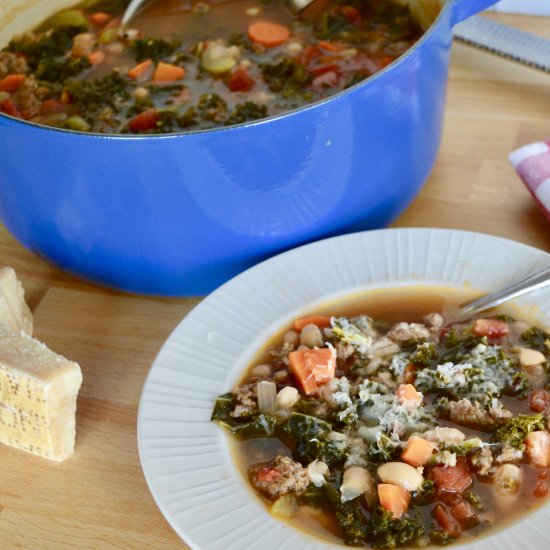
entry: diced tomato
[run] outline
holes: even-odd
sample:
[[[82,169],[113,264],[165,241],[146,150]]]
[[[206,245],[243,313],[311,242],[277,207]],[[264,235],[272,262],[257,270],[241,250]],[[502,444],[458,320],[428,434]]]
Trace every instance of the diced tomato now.
[[[274,481],[280,477],[280,472],[273,468],[265,467],[261,467],[257,473],[257,477],[258,481],[266,483],[270,483]]]
[[[507,335],[509,331],[509,327],[507,322],[493,319],[482,319],[484,318],[475,320],[473,332],[476,336],[485,336],[491,339],[497,339]]]
[[[155,128],[158,121],[158,114],[155,108],[150,108],[137,115],[128,122],[128,126],[131,131],[135,132],[146,131]]]
[[[253,88],[255,84],[254,80],[247,70],[243,67],[239,66],[232,71],[229,77],[227,85],[230,90],[234,92],[245,92],[249,91]]]
[[[7,98],[0,103],[0,111],[12,116],[17,117],[23,116],[11,98]]]
[[[530,408],[532,411],[537,413],[545,411],[548,407],[550,400],[548,393],[543,389],[536,389],[531,393],[530,400]]]
[[[536,498],[542,498],[548,495],[548,483],[545,481],[539,480],[536,484],[535,488],[533,492],[533,496]]]
[[[456,466],[445,466],[439,465],[432,468],[431,473],[431,478],[434,482],[438,490],[461,494],[469,488],[473,482],[473,475],[464,457],[458,457]]]
[[[336,86],[338,82],[338,77],[335,71],[330,71],[322,74],[314,78],[311,84],[311,87],[316,90],[325,87],[332,87]]]
[[[479,518],[476,512],[471,504],[466,501],[462,500],[457,504],[452,507],[451,512],[453,516],[458,522],[462,529],[470,529],[474,527],[479,524]]]
[[[350,22],[354,24],[360,23],[362,18],[360,13],[358,9],[350,5],[338,6],[338,11]]]
[[[542,430],[540,431],[535,431],[530,433],[525,441],[527,450],[527,456],[530,463],[537,467],[550,467],[550,433],[546,430]]]
[[[322,64],[314,66],[309,69],[312,74],[317,76],[322,75],[329,72],[335,73],[336,76],[339,71],[339,67],[337,63],[330,63]]]
[[[454,538],[460,536],[461,532],[460,526],[448,510],[443,504],[439,503],[438,502],[432,511],[432,515],[437,522],[445,532],[450,536]]]

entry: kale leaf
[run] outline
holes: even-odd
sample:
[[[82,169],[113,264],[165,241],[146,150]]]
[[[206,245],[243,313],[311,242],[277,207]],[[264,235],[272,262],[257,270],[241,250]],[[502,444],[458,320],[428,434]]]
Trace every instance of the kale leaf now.
[[[330,439],[332,432],[332,427],[329,423],[312,416],[301,413],[293,412],[281,427],[292,448],[294,458],[307,465],[314,460],[318,459],[330,466],[342,461],[345,457],[345,444],[341,441]]]
[[[24,56],[31,71],[35,72],[42,61],[47,61],[65,55],[71,46],[73,37],[81,33],[86,31],[86,27],[76,27],[72,26],[57,28],[50,32],[40,35],[35,39],[30,39],[25,35],[20,38],[11,40],[6,49],[11,52],[21,54]]]
[[[214,406],[211,421],[215,422],[235,436],[243,438],[262,437],[269,437],[274,434],[277,422],[275,418],[268,414],[261,412],[257,409],[247,414],[236,417],[231,416],[231,411],[233,411],[235,404],[235,399],[232,393],[228,393],[218,397]]]
[[[243,123],[247,121],[261,119],[267,117],[268,111],[267,106],[250,101],[246,101],[237,105],[226,120],[224,124],[229,125]]]
[[[279,93],[281,97],[287,98],[298,96],[306,99],[312,94],[304,88],[311,82],[312,78],[308,71],[306,66],[301,64],[294,60],[285,58],[277,63],[268,63],[260,64],[260,69],[264,80],[271,91]]]
[[[371,515],[370,521],[367,529],[368,539],[373,548],[391,549],[413,543],[425,535],[425,530],[422,522],[419,517],[408,517],[394,518],[392,513],[379,506],[377,506]]]
[[[177,40],[169,41],[163,39],[149,37],[132,41],[129,47],[135,53],[136,59],[139,62],[149,59],[154,61],[158,61],[171,55],[180,47],[181,42]]]
[[[123,108],[126,101],[130,99],[131,95],[129,89],[131,85],[129,81],[116,72],[114,72],[109,75],[92,81],[72,81],[67,84],[67,89],[86,114],[90,114],[107,106],[117,112]]]
[[[525,445],[524,441],[531,432],[544,429],[544,421],[542,413],[532,415],[519,415],[510,419],[506,423],[496,430],[493,436],[493,440],[510,445],[521,450],[525,450]]]
[[[337,475],[328,479],[326,483],[320,487],[316,487],[310,484],[302,498],[309,505],[313,507],[322,509],[333,515],[334,518],[341,531],[341,534],[345,544],[353,546],[363,545],[366,540],[368,520],[366,512],[360,503],[358,498],[345,502],[341,502],[341,495],[339,489],[340,479]]]
[[[71,77],[78,75],[86,69],[91,68],[91,63],[87,57],[72,58],[61,56],[47,58],[42,58],[39,63],[35,75],[38,80],[50,82],[62,82]]]
[[[521,337],[522,342],[525,346],[530,348],[541,352],[545,354],[550,351],[550,336],[547,335],[544,330],[537,327],[532,327],[524,332]]]

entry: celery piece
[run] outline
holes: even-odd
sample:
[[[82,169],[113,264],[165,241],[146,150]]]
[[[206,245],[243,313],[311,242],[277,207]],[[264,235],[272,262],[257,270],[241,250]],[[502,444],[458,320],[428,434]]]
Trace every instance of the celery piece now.
[[[61,11],[47,19],[41,27],[47,29],[65,27],[88,27],[88,21],[84,14],[81,10],[70,9],[70,10]]]

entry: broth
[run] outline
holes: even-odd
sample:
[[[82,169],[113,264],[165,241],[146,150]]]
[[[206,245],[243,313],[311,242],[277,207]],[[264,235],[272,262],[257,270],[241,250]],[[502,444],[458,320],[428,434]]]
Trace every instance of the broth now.
[[[496,463],[505,454],[497,454],[505,448],[504,439],[494,440],[498,426],[503,426],[506,422],[489,426],[454,422],[444,413],[438,417],[437,426],[459,428],[467,441],[481,440],[492,443],[488,448],[495,448],[491,474],[485,474],[472,458],[479,450],[465,454],[472,482],[466,491],[455,496],[455,505],[447,492],[443,495],[438,484],[434,495],[423,498],[413,492],[413,502],[418,499],[412,515],[416,514],[425,527],[425,534],[406,543],[410,545],[442,544],[456,539],[463,542],[489,534],[519,519],[545,501],[550,462],[543,466],[533,464],[529,448],[517,459]],[[338,301],[321,305],[305,315],[330,315],[333,319],[345,317],[351,319],[365,314],[383,323],[382,334],[397,323],[422,323],[425,316],[433,312],[443,313],[444,328],[454,321],[454,312],[461,303],[476,297],[475,291],[433,287],[400,287],[351,296]],[[288,440],[276,428],[274,435],[262,437],[236,437],[232,445],[234,461],[245,481],[249,483],[252,465],[271,464],[274,457],[278,455],[296,458],[296,441]],[[316,537],[333,542],[342,542],[342,531],[330,506],[325,510],[312,507],[302,493],[296,497],[299,505],[290,517],[283,518],[294,527]],[[510,332],[497,338],[479,336],[483,342],[515,349],[520,345],[526,345],[519,333],[525,333],[525,327],[518,325],[532,326],[536,320],[535,312],[524,313],[511,305],[490,312],[483,318],[494,319],[500,314],[510,328]],[[258,353],[240,383],[239,388],[251,381],[277,379],[276,373],[284,368],[269,352],[280,349],[292,324],[274,335]],[[473,508],[478,524],[460,527],[460,536],[454,534],[450,538],[435,509],[441,505],[448,513],[460,500],[465,501],[467,492],[472,503],[479,501],[483,503],[484,509]],[[500,395],[501,403],[514,415],[534,415],[531,396],[548,381],[545,372],[544,377],[526,388],[525,395]],[[496,497],[494,481],[502,464],[512,464],[512,468],[519,467],[523,478],[516,494]],[[301,393],[301,400],[307,399],[293,370],[291,375],[276,381],[278,391],[287,386],[297,387]],[[425,390],[423,406],[432,407],[441,396],[439,391]],[[437,468],[448,468],[446,464],[426,463],[424,470],[426,482]],[[355,375],[345,365],[339,364],[334,376],[347,376],[352,382]],[[273,366],[269,376],[255,374],[255,367],[268,364]],[[257,494],[268,507],[273,507],[275,498],[267,495],[260,490]],[[364,465],[376,479],[377,464],[369,458]],[[333,429],[345,432],[349,429],[335,423]],[[315,398],[324,395],[320,384],[319,391],[311,395]],[[391,547],[383,545],[378,538],[373,547]],[[371,507],[363,505],[365,516],[369,515]],[[420,368],[413,384],[420,384]],[[448,444],[438,443],[437,453]],[[464,328],[466,322],[462,321],[456,327]],[[369,545],[372,541],[352,541]],[[311,480],[305,495],[312,488]],[[546,423],[542,432],[548,433]],[[463,459],[457,454],[458,464]],[[414,432],[422,437],[423,431]],[[408,348],[401,344],[401,351]]]
[[[59,12],[33,31],[14,39],[0,53],[0,112],[42,124],[75,130],[105,133],[165,133],[214,128],[256,120],[283,113],[322,99],[347,88],[381,70],[411,47],[422,36],[422,29],[405,6],[385,0],[324,0],[315,14],[306,10],[299,15],[291,11],[285,0],[167,0],[155,2],[138,14],[128,30],[119,29],[124,1],[86,0],[72,9]]]

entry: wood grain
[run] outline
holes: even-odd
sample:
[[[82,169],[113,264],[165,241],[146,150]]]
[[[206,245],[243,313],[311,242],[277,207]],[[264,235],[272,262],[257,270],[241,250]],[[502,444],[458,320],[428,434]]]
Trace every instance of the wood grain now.
[[[0,225],[0,255],[3,264],[14,266],[27,290],[27,298],[35,313],[36,335],[56,351],[80,363],[85,376],[77,411],[77,448],[74,457],[59,465],[4,446],[0,449],[0,549],[35,549],[186,548],[161,514],[147,488],[140,466],[136,436],[137,411],[140,393],[149,368],[160,347],[178,322],[200,300],[143,298],[100,288],[61,272],[21,246]],[[550,227],[506,159],[512,149],[532,141],[550,137],[550,77],[457,43],[453,47],[443,142],[434,170],[419,196],[393,225],[397,227],[443,227],[473,230],[510,238],[550,252]],[[550,25],[546,18],[493,14],[493,18],[550,37]]]

